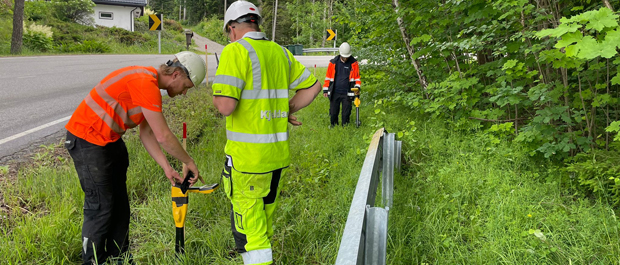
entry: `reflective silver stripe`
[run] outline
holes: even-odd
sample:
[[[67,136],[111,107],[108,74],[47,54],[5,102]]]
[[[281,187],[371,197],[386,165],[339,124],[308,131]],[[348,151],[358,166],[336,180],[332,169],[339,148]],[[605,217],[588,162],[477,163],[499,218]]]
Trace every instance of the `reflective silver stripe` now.
[[[101,89],[101,85],[97,85],[95,88],[97,93],[115,112],[122,119],[124,123],[127,127],[132,128],[137,126],[130,118],[128,114],[117,101],[113,98],[102,88]]]
[[[258,90],[262,88],[261,65],[256,52],[255,50],[247,40],[243,39],[236,41],[240,44],[248,51],[248,55],[251,61],[252,65],[253,85],[253,89]]]
[[[244,89],[245,85],[245,81],[237,77],[232,76],[228,75],[216,75],[213,84],[223,84],[232,86],[240,89],[240,90]]]
[[[355,81],[362,81],[359,79],[355,79]]]
[[[87,106],[88,105],[108,126],[115,132],[121,135],[125,133],[125,132],[113,119],[113,117],[109,116],[107,112],[98,104],[94,100],[91,96],[90,93],[84,100]]]
[[[234,132],[227,130],[227,139],[232,141],[248,143],[274,143],[288,140],[288,132],[277,133],[271,134],[252,134],[246,133]]]
[[[352,78],[351,77],[349,81],[352,82],[354,82],[356,80]]]
[[[300,84],[305,81],[309,78],[311,74],[309,70],[308,71],[307,67],[300,77],[293,82],[289,87],[291,89],[295,88],[296,87]]]
[[[253,250],[242,253],[241,254],[245,265],[254,264],[260,264],[270,262],[272,262],[272,251],[269,247],[269,249],[265,249]]]
[[[241,94],[241,99],[273,99],[288,98],[288,90],[286,89],[261,89],[257,90],[243,90]]]
[[[106,89],[123,78],[129,75],[138,73],[142,73],[150,75],[155,78],[158,77],[154,73],[146,69],[139,68],[137,69],[133,69],[122,72],[102,83],[101,83],[94,87],[97,93],[115,112],[123,121],[127,128],[132,128],[137,126],[133,120],[131,120],[130,116],[141,113],[141,108],[133,108],[129,113],[124,110],[117,100],[110,96],[105,90]],[[120,134],[125,133],[122,129]],[[93,101],[100,109],[101,107]],[[118,124],[114,123],[119,128]],[[97,112],[94,108],[93,111]],[[93,100],[92,97],[89,99]],[[100,117],[102,115],[98,114]],[[115,132],[120,133],[116,131],[116,129]]]
[[[347,96],[355,96],[355,94],[351,92],[347,93]]]
[[[83,250],[85,254],[87,251],[88,242],[88,238],[87,237],[83,237]]]
[[[334,79],[332,78],[327,78],[326,76],[325,80],[334,81]]]
[[[287,59],[289,63],[289,72],[290,74],[291,65],[292,63],[288,54],[286,51],[286,50],[283,46],[282,48]]]
[[[130,110],[129,108],[128,115],[131,116],[142,113],[142,111],[141,107],[137,106],[139,107],[135,107],[131,109]]]

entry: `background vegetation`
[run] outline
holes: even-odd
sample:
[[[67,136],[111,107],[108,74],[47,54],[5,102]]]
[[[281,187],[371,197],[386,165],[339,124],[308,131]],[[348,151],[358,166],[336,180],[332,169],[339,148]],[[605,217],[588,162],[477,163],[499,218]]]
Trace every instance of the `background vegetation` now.
[[[81,53],[158,53],[158,37],[156,31],[148,31],[148,16],[142,16],[136,20],[134,32],[114,27],[93,26],[93,21],[87,16],[93,12],[94,3],[90,1],[38,1],[25,1],[25,17],[24,21],[23,50],[23,55],[40,54]],[[185,36],[183,32],[183,26],[174,20],[164,19],[164,25],[166,30],[162,31],[162,53],[175,53],[185,49]],[[12,27],[12,2],[5,5],[0,5],[0,55],[6,55],[10,53]]]

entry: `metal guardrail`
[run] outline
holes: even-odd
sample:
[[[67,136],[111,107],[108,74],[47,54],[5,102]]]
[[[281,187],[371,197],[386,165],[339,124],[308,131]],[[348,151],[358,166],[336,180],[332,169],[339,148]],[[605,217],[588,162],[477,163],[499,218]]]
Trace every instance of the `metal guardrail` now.
[[[338,50],[338,48],[304,48],[303,51],[304,53],[319,52],[337,52]]]
[[[335,265],[386,265],[388,214],[392,204],[394,169],[400,170],[401,151],[402,141],[395,141],[395,135],[382,128],[375,132],[371,142],[360,174],[341,241]],[[382,201],[385,208],[374,207],[380,174],[382,178]]]

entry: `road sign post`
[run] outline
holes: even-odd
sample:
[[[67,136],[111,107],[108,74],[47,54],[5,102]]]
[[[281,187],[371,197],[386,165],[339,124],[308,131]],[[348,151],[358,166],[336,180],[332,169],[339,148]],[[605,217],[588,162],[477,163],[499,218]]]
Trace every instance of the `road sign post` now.
[[[163,18],[163,14],[152,14],[150,15],[149,16],[149,30],[153,31],[156,30],[158,31],[158,49],[160,55],[161,53],[161,30],[163,30],[163,22],[162,24]]]

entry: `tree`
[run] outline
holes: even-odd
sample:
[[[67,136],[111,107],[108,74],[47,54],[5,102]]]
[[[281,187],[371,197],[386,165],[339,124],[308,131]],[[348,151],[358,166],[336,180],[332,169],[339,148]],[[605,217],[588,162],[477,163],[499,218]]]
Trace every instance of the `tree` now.
[[[13,29],[11,45],[11,54],[21,54],[22,47],[23,31],[24,6],[25,5],[24,0],[15,0],[14,10],[13,17]]]

